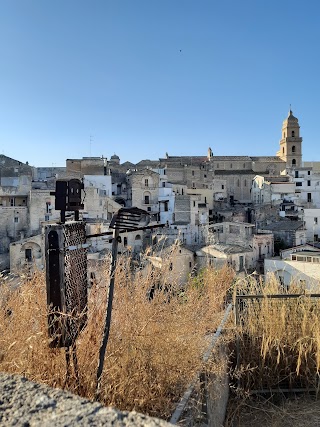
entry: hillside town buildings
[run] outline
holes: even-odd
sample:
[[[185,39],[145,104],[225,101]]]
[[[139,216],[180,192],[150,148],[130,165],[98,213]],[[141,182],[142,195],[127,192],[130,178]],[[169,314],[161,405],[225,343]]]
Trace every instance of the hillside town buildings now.
[[[189,259],[188,265],[181,269],[185,274],[208,263],[217,266],[228,264],[239,272],[244,270],[263,272],[264,260],[271,260],[276,250],[312,243],[314,248],[320,239],[320,163],[303,161],[302,139],[299,122],[290,110],[282,126],[278,153],[270,156],[216,156],[209,146],[207,153],[196,156],[173,156],[168,154],[156,160],[142,160],[138,163],[124,162],[115,154],[110,157],[84,157],[80,159],[66,159],[66,167],[34,167],[0,154],[0,270],[9,269],[16,271],[32,264],[44,269],[44,257],[43,228],[45,224],[58,221],[60,213],[55,208],[53,192],[56,180],[77,178],[83,180],[84,188],[82,219],[86,221],[88,234],[100,234],[107,231],[112,217],[122,207],[138,207],[148,212],[153,223],[164,227],[124,234],[118,249],[138,257],[141,252],[148,249],[150,262],[154,268],[163,264],[159,261],[159,242],[167,248],[178,243],[186,256],[179,259]],[[89,258],[98,262],[111,249],[110,236],[101,236],[90,241]]]

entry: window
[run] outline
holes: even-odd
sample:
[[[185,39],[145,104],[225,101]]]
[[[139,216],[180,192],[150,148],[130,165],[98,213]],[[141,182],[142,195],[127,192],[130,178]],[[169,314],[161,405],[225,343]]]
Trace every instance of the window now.
[[[296,147],[294,146],[292,146],[292,153],[295,153],[296,149]]]
[[[243,167],[245,170],[246,165],[247,164],[243,163]]]
[[[14,223],[18,223],[19,221],[19,217],[14,217]]]
[[[49,215],[45,215],[45,221],[49,221],[50,217]]]
[[[298,178],[299,176],[299,172],[297,171],[295,171],[295,178]]]
[[[193,169],[192,172],[192,176],[196,175],[195,174]]]
[[[173,269],[173,265],[171,262],[169,266],[169,271],[172,271]]]
[[[292,159],[292,166],[295,166],[296,164],[296,159]]]
[[[147,207],[147,211],[150,212],[151,212],[151,207]]]
[[[291,136],[294,137],[295,137],[295,133],[294,129],[291,133]]]
[[[245,178],[244,183],[245,188],[247,185],[247,180]]]
[[[318,224],[318,218],[316,217],[314,217],[314,223],[315,225]]]
[[[165,202],[164,205],[164,210],[166,213],[169,209],[168,208],[168,202]]]
[[[285,150],[283,146],[282,150],[282,154],[284,154]]]
[[[231,170],[233,166],[231,162],[230,166]]]
[[[222,183],[221,187],[222,191],[224,189],[224,185]]]
[[[206,176],[208,175],[204,174],[204,178],[208,177]]]
[[[283,138],[285,138],[285,131],[283,134]]]
[[[192,183],[192,188],[195,189],[196,187],[195,183],[193,181]]]
[[[238,179],[237,182],[237,186],[240,187],[240,179]]]
[[[25,249],[25,258],[27,262],[31,262],[32,260],[32,249],[28,248],[30,249]]]
[[[11,206],[15,206],[15,199],[13,198],[10,199],[10,204]]]
[[[149,183],[148,184],[148,179],[146,179],[144,180],[145,184],[145,187],[148,187]]]
[[[166,185],[166,183],[164,182],[162,182],[162,187],[165,187]]]
[[[219,163],[217,163],[216,166],[217,169],[219,169]]]
[[[302,182],[296,182],[296,187],[301,186],[302,186]]]
[[[308,171],[307,174],[310,175],[310,171]]]
[[[193,202],[193,206],[194,208],[196,204],[194,200]]]
[[[190,270],[192,267],[192,262],[190,260],[189,265]]]
[[[311,181],[309,179],[307,182],[307,186],[311,186]]]
[[[311,203],[312,201],[311,193],[307,193],[307,199],[308,203]]]
[[[123,245],[126,246],[127,246],[128,241],[127,237],[124,237],[123,241]]]
[[[150,202],[150,196],[149,195],[145,195],[144,198],[144,202],[145,204],[149,204]]]

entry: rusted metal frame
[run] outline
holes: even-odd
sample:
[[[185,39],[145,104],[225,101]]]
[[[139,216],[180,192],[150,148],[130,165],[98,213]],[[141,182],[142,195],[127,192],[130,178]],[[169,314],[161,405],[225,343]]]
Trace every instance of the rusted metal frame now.
[[[303,297],[312,298],[320,298],[320,294],[307,294],[304,293],[300,294],[276,294],[264,295],[260,294],[256,295],[236,295],[236,299],[261,299],[265,298],[270,299],[287,299]]]
[[[134,228],[128,228],[120,230],[120,234],[132,231],[138,231],[156,228],[161,228],[165,227],[166,224],[158,224],[154,225]],[[103,236],[108,235],[113,235],[113,231],[109,231],[105,232],[96,234],[86,235],[86,238],[91,238]]]

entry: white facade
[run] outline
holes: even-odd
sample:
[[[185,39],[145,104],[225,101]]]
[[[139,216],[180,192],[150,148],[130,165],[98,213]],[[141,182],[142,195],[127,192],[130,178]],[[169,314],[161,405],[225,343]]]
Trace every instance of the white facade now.
[[[318,242],[320,239],[320,209],[304,209],[303,214],[303,219],[305,224],[306,232],[306,238],[308,242]]]
[[[295,188],[296,204],[302,206],[306,208],[320,208],[320,172],[315,172],[310,168],[299,167],[301,168],[289,169],[287,171],[290,176],[292,180],[295,184]]]
[[[93,187],[99,189],[102,193],[103,195],[111,197],[112,193],[112,188],[111,175],[84,175],[84,189],[88,188],[89,187]]]
[[[173,190],[172,184],[165,181],[161,181],[162,185],[159,189],[159,194],[158,199],[159,205],[160,223],[167,224],[171,225],[173,221],[173,217],[175,202],[175,194]]]
[[[254,204],[264,204],[279,205],[283,200],[292,201],[296,200],[295,189],[295,182],[289,182],[286,177],[275,177],[271,179],[258,175],[253,178],[251,193],[251,199]]]
[[[275,275],[284,286],[288,288],[294,283],[303,286],[306,290],[317,293],[320,291],[320,252],[316,250],[317,251],[307,251],[295,252],[289,255],[289,257],[285,259],[278,258],[266,259],[264,263],[266,277],[268,280],[268,275]]]

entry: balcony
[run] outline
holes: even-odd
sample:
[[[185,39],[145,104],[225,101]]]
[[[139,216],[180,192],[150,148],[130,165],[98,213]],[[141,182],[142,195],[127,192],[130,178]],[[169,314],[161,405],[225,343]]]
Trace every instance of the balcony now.
[[[156,199],[142,199],[141,204],[145,206],[149,206],[154,205],[158,206],[158,200]]]

